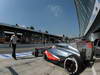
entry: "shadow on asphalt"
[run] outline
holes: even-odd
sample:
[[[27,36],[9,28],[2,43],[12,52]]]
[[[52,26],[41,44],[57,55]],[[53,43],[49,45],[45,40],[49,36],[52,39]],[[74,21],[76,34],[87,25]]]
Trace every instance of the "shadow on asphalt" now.
[[[48,59],[48,62],[53,63],[53,64],[62,68],[64,68],[64,64],[60,62],[49,61]]]
[[[81,66],[82,68],[81,67],[80,73],[79,73],[75,75],[79,75],[84,72],[87,68],[90,68],[94,65],[87,64],[86,66],[85,64]],[[48,60],[46,61],[49,62],[55,65],[64,69],[64,63],[59,62],[61,63],[57,62],[56,62]]]
[[[18,75],[18,73],[11,67],[7,67],[7,68],[11,73],[13,75]]]
[[[37,58],[35,57],[31,56],[33,57],[17,57],[17,61],[18,60],[30,59]]]

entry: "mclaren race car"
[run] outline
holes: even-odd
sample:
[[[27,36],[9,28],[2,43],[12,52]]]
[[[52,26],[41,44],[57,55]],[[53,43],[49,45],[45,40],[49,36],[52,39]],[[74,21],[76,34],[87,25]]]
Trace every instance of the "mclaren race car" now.
[[[45,60],[49,60],[59,62],[63,62],[64,63],[64,67],[66,71],[70,74],[75,74],[79,73],[81,67],[82,61],[81,63],[80,52],[78,50],[73,47],[69,45],[64,43],[62,43],[52,46],[52,48],[50,48],[44,51],[43,56]]]
[[[64,43],[59,43],[52,46],[53,47],[37,48],[34,50],[36,51],[32,53],[37,57],[41,54],[42,54],[45,60],[46,60],[54,61],[58,63],[63,63],[65,70],[71,75],[77,75],[82,72],[83,68],[83,65],[87,65],[87,61],[88,62],[90,63],[92,61],[91,58],[93,58],[93,50],[90,50],[93,48],[91,48],[89,43],[89,48],[86,48],[87,44],[81,46],[80,48],[82,48],[82,52],[81,50],[80,52],[81,49],[79,50],[75,48],[68,44]]]

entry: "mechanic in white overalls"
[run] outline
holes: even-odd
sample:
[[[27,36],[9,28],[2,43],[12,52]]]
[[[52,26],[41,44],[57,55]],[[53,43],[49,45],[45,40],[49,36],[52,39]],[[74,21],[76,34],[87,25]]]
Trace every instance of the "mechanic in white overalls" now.
[[[16,46],[17,40],[17,36],[15,34],[11,36],[10,41],[11,46],[13,50],[12,52],[12,56],[16,61]]]

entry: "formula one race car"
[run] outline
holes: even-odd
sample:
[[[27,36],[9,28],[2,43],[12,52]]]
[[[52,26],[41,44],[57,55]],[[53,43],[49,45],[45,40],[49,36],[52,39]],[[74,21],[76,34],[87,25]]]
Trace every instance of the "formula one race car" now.
[[[64,43],[59,43],[51,47],[47,48],[39,48],[37,49],[36,47],[36,51],[35,51],[37,55],[37,51],[38,53],[40,49],[41,50],[43,55],[44,59],[47,60],[58,62],[63,62],[64,67],[67,72],[71,75],[78,75],[82,70],[83,65],[85,61],[82,61],[86,59],[85,58],[83,59],[81,55],[82,54],[84,55],[85,54],[80,52],[78,49],[77,49],[73,47],[68,44]]]
[[[74,74],[79,73],[80,69],[82,65],[81,59],[80,56],[80,52],[78,50],[67,44],[62,43],[61,45],[61,43],[53,46],[52,47],[52,48],[45,50],[43,54],[44,58],[44,59],[58,62],[63,62],[64,63],[64,67],[66,71],[70,74]]]

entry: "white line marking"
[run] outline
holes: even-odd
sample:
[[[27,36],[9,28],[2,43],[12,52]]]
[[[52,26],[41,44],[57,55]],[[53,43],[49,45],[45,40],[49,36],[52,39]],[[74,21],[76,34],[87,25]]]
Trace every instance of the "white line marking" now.
[[[22,57],[32,55],[32,52],[31,51],[29,52],[17,53],[16,52],[16,57]],[[0,54],[0,58],[7,59],[8,59],[12,58],[12,54]]]
[[[92,68],[93,75],[97,75],[96,71],[95,70],[94,65]]]

